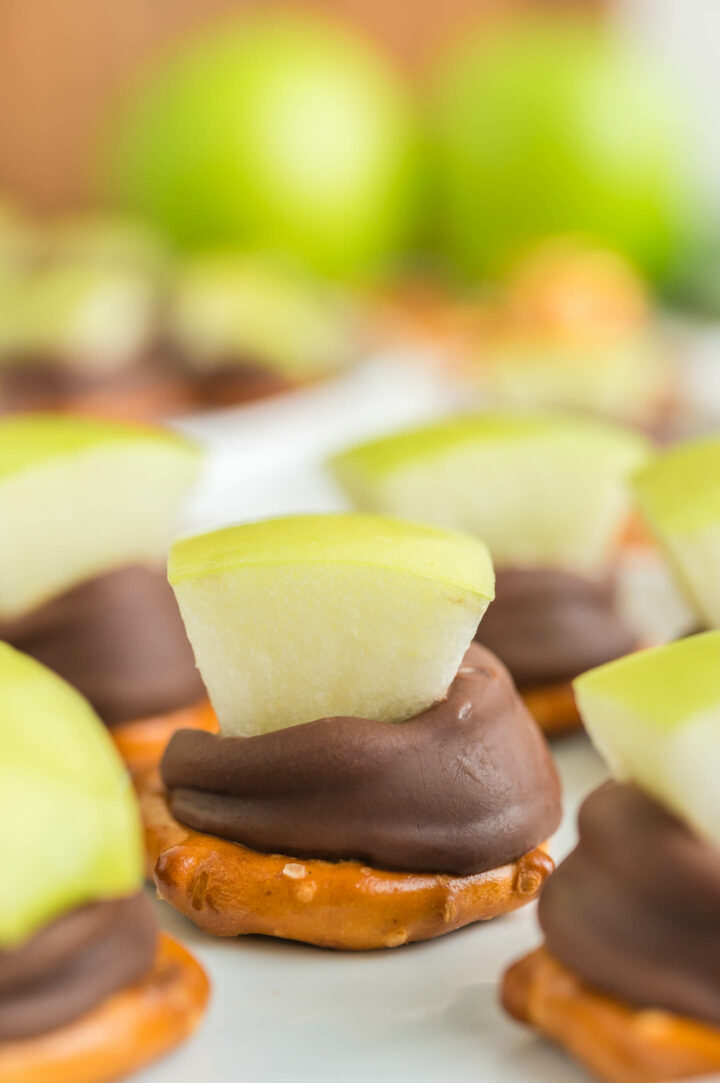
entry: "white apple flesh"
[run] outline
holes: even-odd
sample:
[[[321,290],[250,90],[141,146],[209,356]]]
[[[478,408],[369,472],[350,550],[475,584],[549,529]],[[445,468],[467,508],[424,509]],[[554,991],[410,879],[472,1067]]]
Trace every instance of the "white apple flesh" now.
[[[6,644],[0,645],[0,822],[4,825],[0,837],[0,950],[20,944],[46,923],[70,909],[94,900],[126,895],[138,890],[142,880],[142,845],[139,815],[131,784],[106,729],[83,697],[48,669]]]
[[[0,609],[0,618],[14,618],[90,577],[133,563],[162,565],[186,497],[200,469],[200,452],[193,442],[159,428],[41,414],[19,416],[0,421]]]
[[[417,714],[445,695],[494,591],[494,572],[485,546],[472,537],[380,517],[350,514],[290,517],[236,526],[176,542],[170,553],[169,574],[197,661],[224,734],[253,735],[331,716],[358,716],[396,723]]]
[[[717,783],[720,755],[720,631],[712,631],[639,652],[589,671],[573,682],[579,709],[591,739],[617,779],[633,781],[682,818],[704,836],[720,844],[720,788]]]
[[[679,445],[658,456],[635,478],[636,498],[641,511],[659,540],[680,583],[700,618],[710,627],[720,627],[720,437],[711,437]]]
[[[558,566],[587,575],[601,571],[621,532],[629,510],[628,476],[649,455],[649,443],[633,432],[599,422],[556,414],[491,413],[463,416],[351,448],[334,459],[330,467],[355,506],[361,510],[395,515],[470,532],[486,540],[496,566]]]

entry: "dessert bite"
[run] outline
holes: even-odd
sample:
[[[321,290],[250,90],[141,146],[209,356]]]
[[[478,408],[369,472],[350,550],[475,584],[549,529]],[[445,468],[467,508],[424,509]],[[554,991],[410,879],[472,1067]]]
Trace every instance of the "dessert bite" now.
[[[720,437],[712,436],[679,444],[657,456],[634,478],[636,500],[641,513],[658,541],[701,627],[720,628],[720,472]]]
[[[121,1078],[179,1044],[193,1031],[205,1010],[209,983],[200,965],[179,944],[159,932],[150,899],[142,890],[142,834],[137,806],[128,777],[105,730],[86,701],[54,673],[6,644],[0,644],[0,813],[5,827],[0,842],[4,884],[0,893],[0,1077],[4,1083],[61,1080],[77,1083],[103,1083]]]
[[[616,564],[630,509],[628,475],[645,460],[650,446],[636,433],[593,420],[558,414],[489,413],[461,416],[359,445],[333,458],[330,469],[354,505],[361,510],[391,514],[470,532],[486,540],[496,567],[496,597],[476,636],[505,663],[536,720],[546,732],[555,733],[580,724],[569,681],[587,668],[625,654],[637,647],[636,636],[619,614],[616,593]]]
[[[186,260],[175,273],[169,305],[168,330],[169,345],[191,387],[195,403],[201,407],[225,406],[284,391],[312,380],[338,372],[357,356],[361,340],[357,307],[339,287],[263,256],[211,252]]]
[[[16,277],[4,305],[3,332],[0,336],[0,411],[52,410],[116,417],[151,417],[179,412],[191,405],[184,382],[160,350],[160,320],[162,307],[162,282],[168,255],[157,237],[140,224],[113,217],[87,215],[66,217],[36,226],[39,242],[35,260]]]
[[[30,414],[0,420],[0,596],[0,637],[54,670],[79,690],[109,727],[132,770],[156,765],[169,733],[178,725],[215,725],[165,570],[166,554],[182,508],[200,468],[200,451],[194,443],[164,429],[54,415]]]
[[[574,682],[582,714],[591,738],[607,760],[615,779],[591,794],[579,812],[579,845],[546,882],[537,912],[546,943],[512,966],[504,978],[502,998],[508,1012],[567,1048],[600,1078],[613,1083],[652,1083],[720,1072],[720,982],[717,964],[720,939],[720,796],[717,785],[720,706],[720,631],[712,631],[642,652],[591,671]]]
[[[469,350],[472,375],[488,400],[503,406],[570,409],[630,424],[661,434],[671,421],[674,387],[667,346],[663,343],[652,312],[648,290],[633,266],[616,252],[576,237],[557,237],[531,250],[515,267],[498,301],[480,313]]]
[[[176,542],[171,551],[168,572],[220,725],[220,735],[182,730],[173,736],[162,760],[159,785],[144,787],[141,797],[148,850],[159,894],[207,932],[223,936],[257,933],[338,949],[361,950],[396,946],[436,936],[514,909],[533,899],[553,865],[543,846],[560,821],[559,782],[545,742],[499,660],[471,640],[493,594],[493,568],[484,544],[470,536],[381,517],[348,514],[292,517],[236,526]]]

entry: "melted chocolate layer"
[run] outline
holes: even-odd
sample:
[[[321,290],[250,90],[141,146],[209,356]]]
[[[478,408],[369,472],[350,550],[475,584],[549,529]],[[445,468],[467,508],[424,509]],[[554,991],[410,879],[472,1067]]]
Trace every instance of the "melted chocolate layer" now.
[[[589,669],[626,654],[638,646],[636,637],[620,618],[615,604],[615,585],[612,578],[591,579],[553,568],[508,568],[497,571],[495,600],[488,609],[478,630],[477,639],[499,656],[508,667],[517,685],[522,688],[570,680]]]
[[[407,722],[395,725],[351,717],[328,718],[250,738],[223,737],[186,730],[175,734],[166,751],[161,768],[175,817],[192,828],[235,841],[259,851],[333,860],[356,859],[380,868],[466,875],[485,871],[515,860],[549,837],[558,825],[561,813],[559,782],[544,739],[519,698],[507,671],[489,652],[475,644],[469,649],[445,700]]]
[[[546,883],[539,905],[539,916],[549,951],[590,985],[638,1006],[664,1009],[720,1025],[720,851],[694,835],[683,823],[635,786],[610,783],[595,791],[584,803],[579,814],[580,843]]]
[[[156,919],[148,898],[141,893],[130,898],[96,903],[74,910],[46,927],[27,943],[16,949],[0,953],[0,1042],[26,1039],[54,1030],[79,1018],[113,993],[142,978],[152,965],[157,939]]]
[[[183,708],[202,699],[205,693],[177,605],[163,572],[135,565],[102,575],[83,583],[17,620],[0,622],[0,637],[54,670],[82,693],[108,725]]]

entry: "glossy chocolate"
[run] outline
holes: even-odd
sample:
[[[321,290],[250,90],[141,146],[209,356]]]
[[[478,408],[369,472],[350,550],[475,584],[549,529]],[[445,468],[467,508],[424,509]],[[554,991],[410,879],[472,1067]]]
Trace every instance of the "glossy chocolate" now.
[[[691,832],[682,822],[634,785],[609,783],[591,794],[579,811],[579,845],[546,882],[539,905],[539,917],[549,952],[591,986],[635,1005],[670,1011],[720,1025],[720,851]]]
[[[637,638],[622,620],[617,610],[615,585],[612,578],[593,579],[552,568],[508,568],[497,570],[495,599],[488,609],[478,630],[477,639],[502,659],[521,689],[570,680],[589,669],[626,654],[638,647]]]
[[[486,650],[475,644],[469,649],[445,700],[405,723],[391,724],[351,717],[328,718],[250,738],[223,737],[187,730],[174,734],[161,767],[174,816],[190,827],[241,843],[258,851],[334,860],[353,859],[389,870],[428,871],[464,875],[483,872],[515,860],[548,838],[557,827],[561,815],[559,781],[544,739],[522,703],[505,668]]]
[[[0,953],[0,1042],[28,1039],[62,1027],[83,1016],[110,995],[142,978],[152,966],[157,940],[157,926],[151,902],[141,893],[126,899],[99,902],[74,910],[47,926],[21,947]]]
[[[170,712],[199,702],[205,694],[173,593],[163,571],[134,565],[93,578],[16,620],[0,622],[0,640],[5,640],[58,673],[85,696],[108,725]]]

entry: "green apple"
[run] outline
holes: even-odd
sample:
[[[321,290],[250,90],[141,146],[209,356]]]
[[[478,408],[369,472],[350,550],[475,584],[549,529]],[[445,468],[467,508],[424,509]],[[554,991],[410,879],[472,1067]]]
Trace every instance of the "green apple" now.
[[[693,201],[682,112],[665,73],[655,68],[614,32],[587,18],[536,17],[509,20],[493,32],[466,33],[459,47],[447,56],[437,75],[432,102],[440,243],[454,269],[467,276],[496,275],[535,242],[559,233],[578,231],[618,249],[654,279],[664,277],[687,242]]]
[[[603,416],[627,423],[651,423],[668,391],[670,374],[667,360],[652,336],[639,331],[611,344],[603,342],[565,343],[537,340],[497,342],[483,348],[478,359],[476,376],[478,384],[490,401],[506,406],[559,408]]]
[[[106,170],[108,187],[116,200],[159,225],[182,245],[235,244],[250,248],[290,253],[312,270],[356,278],[383,268],[401,254],[414,227],[419,143],[415,111],[402,81],[381,56],[356,34],[316,15],[274,12],[221,23],[155,66],[130,99],[109,138]]]
[[[720,631],[709,632],[633,654],[591,670],[575,680],[574,687],[582,718],[592,740],[617,778],[632,780],[692,824],[700,832],[720,844],[720,789],[718,785],[718,757],[720,753]]]
[[[18,616],[87,578],[132,563],[163,564],[182,506],[200,469],[200,451],[193,442],[161,428],[56,415],[28,414],[0,420],[0,589],[0,619]]]
[[[192,365],[210,369],[233,362],[258,362],[295,379],[336,370],[348,361],[359,340],[355,309],[346,295],[322,281],[302,273],[292,271],[261,257],[227,253],[207,253],[186,261],[177,273],[171,305],[170,320],[174,339]]]
[[[329,465],[357,509],[401,516],[470,532],[485,539],[496,565],[559,566],[585,574],[601,570],[624,524],[629,504],[627,477],[649,454],[649,444],[634,432],[592,420],[561,415],[490,412],[457,417],[357,446],[335,457]]]
[[[680,444],[657,456],[634,478],[637,502],[643,515],[657,536],[695,608],[710,627],[720,627],[720,437],[711,437]]]
[[[94,265],[89,262],[48,263],[25,279],[17,296],[15,321],[17,350],[23,355],[58,361],[95,372],[114,370],[136,360],[139,353],[147,348],[154,329],[156,298],[153,282],[145,273],[128,268]]]
[[[393,723],[415,715],[445,695],[494,592],[494,573],[485,545],[472,537],[381,517],[343,514],[298,516],[240,525],[177,541],[170,551],[169,574],[197,661],[224,734],[251,735],[331,716],[360,716]]]
[[[0,847],[3,874],[0,883],[0,951],[23,942],[45,924],[70,909],[94,900],[125,895],[139,890],[142,879],[142,847],[139,814],[130,782],[107,731],[84,698],[50,670],[6,644],[0,645],[0,820],[3,825]]]

